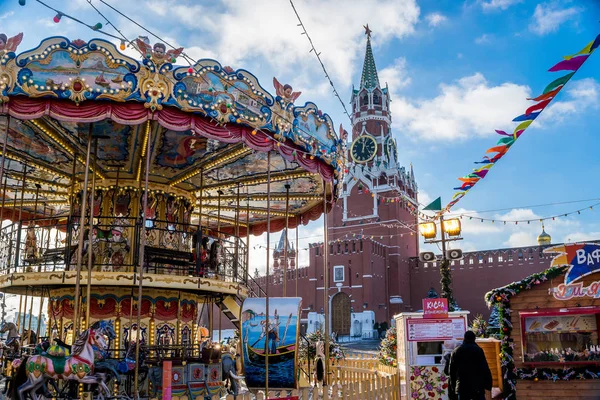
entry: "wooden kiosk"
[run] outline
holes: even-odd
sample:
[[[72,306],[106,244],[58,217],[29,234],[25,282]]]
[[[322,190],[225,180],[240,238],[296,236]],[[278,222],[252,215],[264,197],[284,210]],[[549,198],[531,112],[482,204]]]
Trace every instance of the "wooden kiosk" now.
[[[397,354],[400,382],[400,389],[402,398],[413,399],[413,393],[417,393],[422,398],[431,398],[447,400],[448,378],[443,371],[444,366],[442,362],[445,345],[449,342],[463,339],[467,326],[468,311],[448,312],[445,317],[435,318],[424,318],[424,312],[410,312],[398,314],[394,317],[397,331]],[[429,393],[433,393],[436,397],[432,397]]]
[[[500,359],[504,380],[503,398],[532,400],[539,399],[598,399],[600,395],[600,344],[599,340],[600,314],[600,244],[593,243],[559,245],[546,249],[545,253],[558,253],[548,270],[527,277],[522,280],[489,292],[486,296],[489,305],[497,307],[500,315]]]

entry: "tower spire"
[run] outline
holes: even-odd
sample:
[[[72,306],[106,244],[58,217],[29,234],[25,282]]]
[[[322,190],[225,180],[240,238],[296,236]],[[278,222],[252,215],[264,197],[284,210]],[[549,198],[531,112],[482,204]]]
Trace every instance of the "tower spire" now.
[[[361,79],[361,83],[360,88],[365,88],[369,90],[374,88],[379,87],[379,82],[378,78],[377,71],[374,59],[370,40],[372,32],[367,23],[367,25],[363,27],[365,28],[365,34],[367,37],[367,41],[366,50],[362,73]]]

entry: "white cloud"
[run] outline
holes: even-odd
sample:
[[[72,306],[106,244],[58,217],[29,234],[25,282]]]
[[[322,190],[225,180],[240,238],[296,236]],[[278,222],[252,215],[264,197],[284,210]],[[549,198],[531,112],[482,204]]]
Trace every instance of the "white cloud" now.
[[[394,38],[401,38],[413,33],[415,25],[418,21],[420,10],[414,0],[399,2],[394,0],[350,2],[341,7],[337,0],[309,0],[295,5],[305,26],[330,73],[342,85],[350,86],[353,71],[364,50],[364,36],[362,30],[357,28],[369,21],[377,21],[372,40],[374,46]],[[231,0],[223,0],[224,10],[213,10],[210,20],[203,21],[209,31],[218,32],[215,37],[218,56],[222,62],[238,65],[241,60],[268,58],[276,69],[284,71],[293,67],[297,72],[299,65],[308,65],[316,70],[318,66],[314,56],[308,54],[309,44],[297,23],[296,17],[288,2],[275,2],[268,0],[259,0],[252,2],[242,2]],[[320,12],[313,12],[316,8]]]
[[[508,240],[503,243],[507,247],[517,247],[532,246],[537,244],[537,237],[535,234],[528,232],[516,232],[511,234]]]
[[[404,57],[395,59],[393,63],[389,66],[381,70],[378,74],[380,83],[383,85],[388,84],[390,88],[394,88],[394,90],[398,90],[405,87],[411,83],[411,78],[408,76],[406,63],[406,59]]]
[[[436,27],[443,23],[447,21],[448,18],[442,14],[437,12],[435,12],[429,14],[425,16],[425,19],[430,27]]]
[[[9,11],[0,15],[0,20],[3,20],[8,18],[12,16],[13,14],[14,16],[14,12],[13,11]]]
[[[579,242],[583,242],[592,240],[596,240],[600,239],[600,232],[575,232],[567,234],[562,241],[566,243],[572,242],[570,243]]]
[[[490,36],[487,34],[483,34],[475,39],[474,42],[477,44],[486,44],[490,42]]]
[[[536,6],[529,28],[530,31],[538,35],[543,35],[557,31],[561,25],[570,20],[575,19],[583,10],[582,8],[574,6],[565,8],[562,8],[560,3],[555,1],[543,3]]]
[[[490,85],[481,73],[476,73],[470,76],[464,77],[453,83],[440,85],[440,94],[430,99],[408,99],[396,95],[391,105],[392,114],[396,117],[395,121],[402,131],[415,140],[423,139],[430,140],[450,140],[463,139],[474,136],[487,136],[493,134],[495,129],[509,128],[512,119],[517,115],[521,114],[528,105],[526,98],[531,96],[531,91],[529,87],[515,84],[509,82],[494,86]]]
[[[505,10],[511,6],[518,3],[522,2],[524,0],[493,0],[483,1],[483,0],[479,2],[484,10],[486,11]]]
[[[561,101],[554,102],[540,115],[538,124],[534,125],[538,127],[546,125],[549,123],[558,123],[563,121],[574,114],[583,112],[589,109],[597,109],[600,105],[600,83],[593,78],[587,78],[571,82],[565,89],[566,95],[566,99]]]

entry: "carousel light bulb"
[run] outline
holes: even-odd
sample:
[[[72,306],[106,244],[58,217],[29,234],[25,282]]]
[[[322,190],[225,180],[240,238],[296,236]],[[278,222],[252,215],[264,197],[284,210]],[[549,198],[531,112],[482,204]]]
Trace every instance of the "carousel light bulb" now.
[[[53,18],[53,20],[55,23],[59,23],[62,17],[62,15],[63,14],[59,13]]]
[[[104,26],[100,23],[95,24],[92,28],[92,29],[96,31],[102,29],[102,26]]]
[[[126,45],[124,41],[121,41],[120,46],[120,50],[124,51],[126,49]]]
[[[19,0],[19,4],[22,6],[25,6],[26,4],[26,0]]]
[[[193,67],[189,67],[188,69],[188,73],[192,74],[194,71]]]

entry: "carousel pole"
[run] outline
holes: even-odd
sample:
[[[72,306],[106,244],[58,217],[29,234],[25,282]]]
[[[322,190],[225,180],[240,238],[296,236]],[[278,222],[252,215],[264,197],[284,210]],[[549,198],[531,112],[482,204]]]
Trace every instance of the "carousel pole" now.
[[[15,269],[19,267],[20,246],[22,230],[22,215],[24,200],[25,187],[26,183],[27,170],[27,166],[23,164],[22,185],[20,199],[19,216],[18,220],[17,243],[15,255]]]
[[[26,287],[26,291],[24,305],[22,314],[19,315],[19,319],[22,319],[21,327],[21,336],[23,336],[25,332],[26,315],[28,299],[28,287]]]
[[[24,296],[20,295],[19,306],[19,310],[18,315],[16,321],[16,323],[17,331],[20,329],[21,322],[20,324],[22,313],[23,297]],[[26,288],[26,292],[27,294],[27,290]],[[6,295],[7,294],[3,295],[6,296]]]
[[[182,345],[181,341],[182,337],[181,332],[181,291],[178,291],[177,319],[176,324],[176,341],[178,346]],[[181,355],[185,354],[182,351]]]
[[[203,172],[201,167],[200,172],[200,183],[199,204],[198,202],[199,209],[198,226],[196,236],[196,246],[194,250],[196,255],[196,274],[199,275],[202,267],[201,263],[202,263],[201,257],[202,253],[202,228],[201,224],[202,214],[203,188]],[[196,344],[197,331],[199,327],[200,323],[197,318],[198,312],[198,298],[196,298],[196,305],[195,316],[196,326],[192,331],[192,347]],[[191,216],[190,218],[190,225],[191,223]],[[193,213],[193,207],[191,212]]]
[[[295,251],[295,296],[298,297],[298,274],[299,246],[299,224],[298,221],[296,226],[295,233],[295,244],[296,242]]]
[[[10,115],[6,115],[6,128],[4,134],[3,144],[2,149],[2,153],[0,165],[0,183],[4,177],[5,164],[6,154],[6,150],[8,137],[10,121],[11,120]]]
[[[38,319],[36,331],[36,340],[39,341],[40,335],[41,326],[41,322],[43,306],[45,298],[43,296],[43,288],[41,293],[40,300],[40,305],[38,315]]]
[[[76,150],[73,155],[73,161],[71,177],[70,181],[70,185],[69,202],[70,200],[68,219],[67,218],[66,249],[66,254],[69,256],[65,256],[65,269],[69,271],[71,264],[71,250],[73,222],[73,216],[75,201],[75,181],[76,167],[77,161]],[[80,219],[81,217],[81,210],[80,212]],[[80,225],[81,227],[81,220]]]
[[[93,242],[92,240],[94,228],[95,189],[96,183],[96,173],[98,138],[94,137],[94,147],[92,163],[93,165],[92,185],[90,199],[90,209],[89,232],[88,258],[87,273],[86,302],[86,329],[90,327],[91,287],[92,279],[93,257]]]
[[[240,184],[238,183],[236,198],[236,203],[235,226],[235,256],[233,276],[236,282],[238,280],[239,260],[239,251],[240,231],[239,227],[240,221]],[[241,324],[240,326],[240,338],[241,336]]]
[[[33,305],[34,299],[33,297],[34,291],[32,287],[32,293],[29,311],[29,321],[27,331],[27,343],[30,344],[31,338],[31,330],[33,311]]]
[[[85,238],[85,231],[84,227],[85,219],[85,215],[87,204],[87,193],[88,189],[91,151],[92,139],[93,125],[91,122],[89,127],[84,180],[84,184],[80,212],[80,227],[79,238],[77,248],[76,284],[75,289],[75,302],[73,322],[73,331],[74,337],[77,337],[79,333],[80,319],[79,311],[81,298],[80,293],[80,281],[83,253],[83,249]],[[88,251],[91,251],[91,232],[89,232],[88,241],[89,239]]]
[[[289,196],[290,184],[286,182],[285,186],[286,192],[285,217],[285,232],[284,255],[283,278],[283,297],[287,297],[287,275],[288,253],[288,240],[289,218]]]
[[[329,375],[329,332],[330,328],[329,319],[330,315],[329,310],[329,266],[328,253],[329,255],[328,246],[328,231],[327,208],[327,181],[323,180],[323,209],[324,231],[324,249],[323,254],[324,286],[324,306],[325,344],[325,373],[323,381],[323,386],[327,386]]]
[[[5,180],[2,196],[2,207],[0,211],[0,228],[2,228],[4,207],[5,203],[6,190],[7,180],[7,175],[5,178],[4,176],[6,148],[7,144],[8,136],[10,121],[10,115],[6,115],[6,129],[4,135],[3,143],[1,160],[0,165],[0,183],[4,178]]]
[[[9,274],[13,264],[15,267],[16,272],[16,258],[13,263],[13,253],[12,255],[14,235],[15,223],[12,223],[11,226],[8,261],[8,266],[7,270]],[[17,201],[18,203],[17,197],[18,191],[15,186],[13,193],[14,194],[13,199],[13,206],[11,212],[11,220],[14,221],[15,213],[16,208],[17,210]],[[17,226],[19,225],[17,222]],[[15,253],[16,255],[16,248]],[[9,163],[10,166],[10,160]]]
[[[140,231],[141,239],[140,237],[139,264],[139,275],[138,294],[137,299],[138,299],[137,322],[138,331],[141,332],[141,316],[143,289],[143,272],[146,238],[145,233],[147,218],[146,211],[148,203],[149,177],[151,149],[151,142],[150,137],[151,133],[150,126],[151,122],[147,121],[147,144],[146,155],[145,178],[145,187],[143,200],[142,227]],[[136,337],[136,360],[134,378],[134,387],[135,397],[139,399],[140,398],[138,388],[139,365],[140,345],[140,333]]]
[[[246,243],[245,268],[245,272],[244,283],[248,285],[249,265],[249,259],[250,237],[250,208],[249,204],[250,202],[250,198],[248,195],[247,199],[246,214],[246,232],[247,238]]]
[[[221,224],[221,197],[223,193],[221,190],[218,190],[218,196],[217,219],[217,236],[218,240],[220,238]],[[218,323],[219,330],[218,339],[219,343],[221,343],[222,337],[222,331],[221,333],[222,325],[222,312],[219,312],[219,316]],[[213,246],[217,245],[217,241],[213,242]],[[217,267],[217,273],[219,272],[218,269],[218,264]],[[223,276],[223,279],[225,279],[225,276]]]
[[[201,265],[202,243],[202,237],[203,235],[202,230],[202,226],[201,222],[202,218],[203,203],[204,199],[203,200],[204,180],[204,176],[202,168],[200,170],[200,191],[198,200],[199,200],[198,208],[199,210],[198,224],[197,245],[197,250],[196,248],[197,256],[197,269],[199,273]]]
[[[7,174],[4,178],[4,182],[3,186],[1,203],[0,210],[0,228],[2,228],[2,234],[4,237],[4,231],[2,226],[3,224],[3,218],[6,198],[7,192],[7,182],[8,178]],[[5,267],[8,274],[8,272],[10,265],[10,245],[8,250],[7,257],[7,258],[5,262]]]
[[[271,150],[267,154],[267,162],[268,166],[267,171],[267,222],[266,239],[267,243],[266,256],[266,283],[265,292],[266,296],[265,303],[265,310],[266,314],[265,327],[266,331],[265,342],[265,392],[268,398],[269,386],[269,324],[269,292],[270,254],[270,239],[271,217],[270,211],[271,209],[271,195],[270,191],[271,187]]]
[[[47,233],[46,244],[46,249],[48,249],[50,245],[51,228],[49,228]],[[54,215],[53,209],[50,209],[50,220],[51,222]],[[46,209],[47,204],[45,202],[44,204],[44,217],[46,214]]]
[[[33,217],[35,219],[37,212],[39,196],[39,192],[41,187],[42,186],[38,183],[35,184],[36,188]],[[43,246],[43,229],[42,232],[42,237],[40,241]],[[35,259],[36,257],[36,252],[34,247],[34,251],[33,255]],[[41,265],[39,265],[38,268],[38,272],[41,272]],[[35,228],[35,224],[34,222],[34,226]]]

